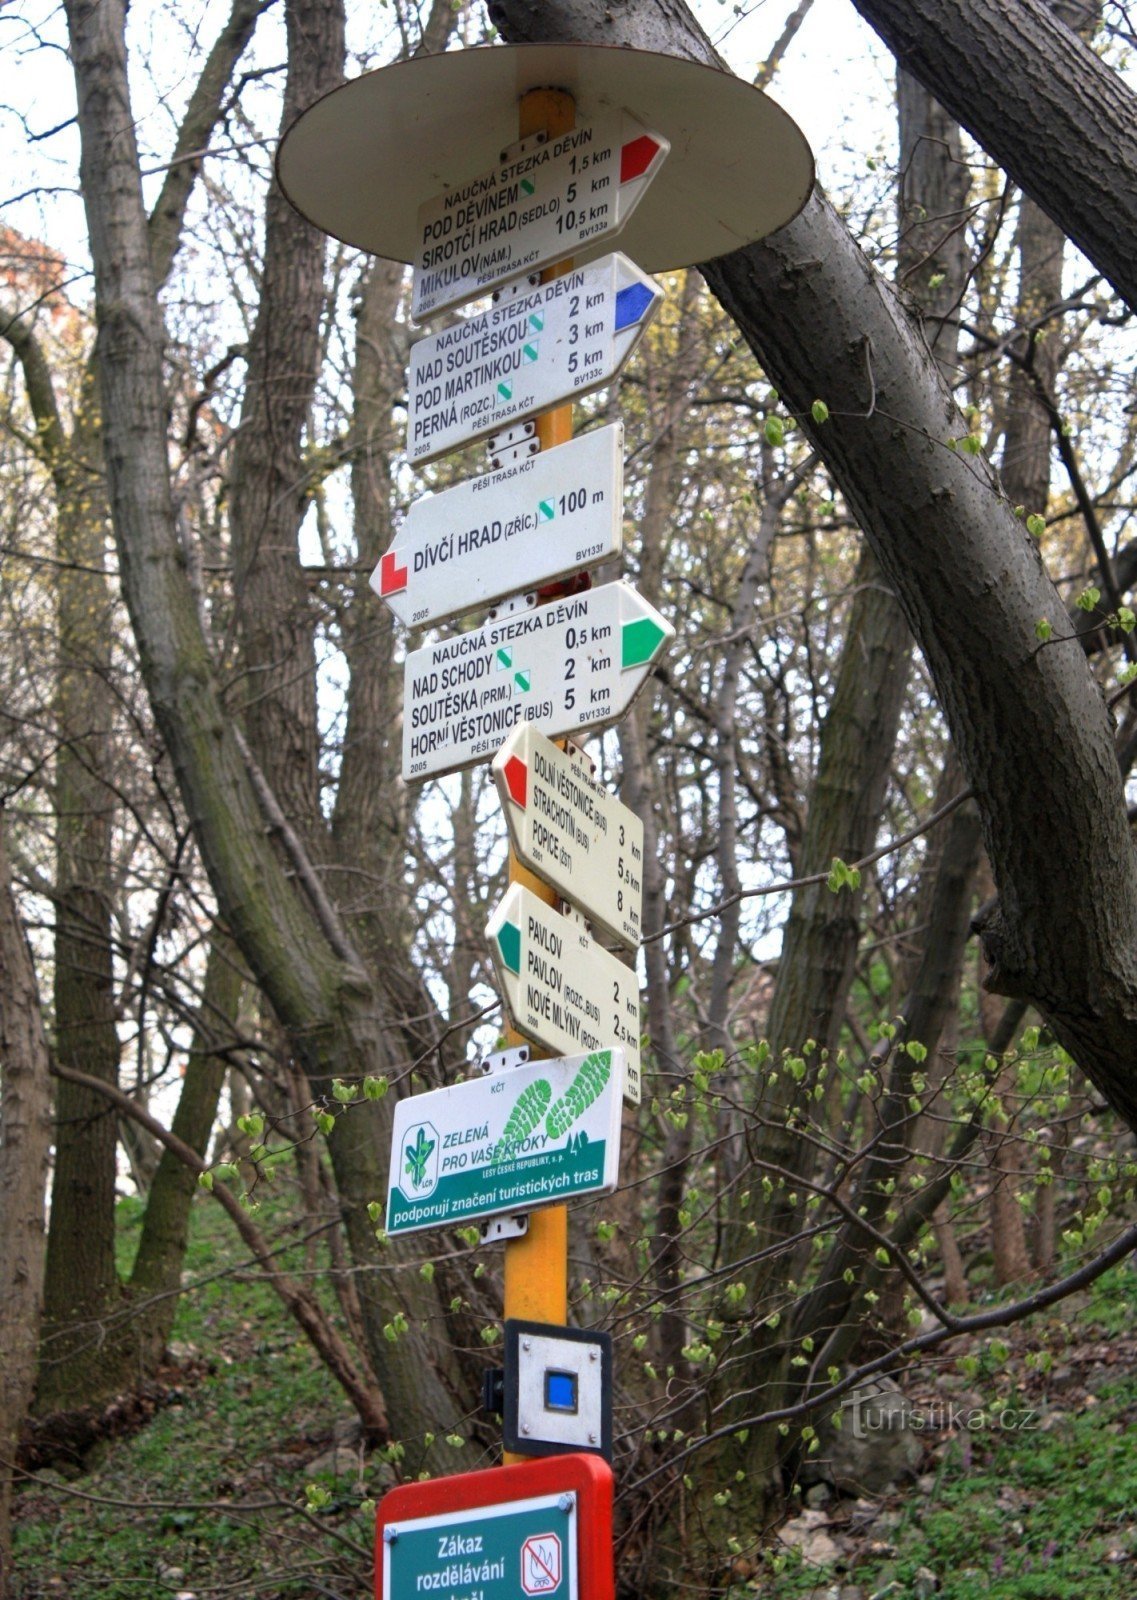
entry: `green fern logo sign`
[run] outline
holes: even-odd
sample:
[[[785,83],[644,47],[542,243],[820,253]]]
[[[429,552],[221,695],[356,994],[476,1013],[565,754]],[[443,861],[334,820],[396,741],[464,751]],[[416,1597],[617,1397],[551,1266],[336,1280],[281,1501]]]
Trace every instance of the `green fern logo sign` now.
[[[439,1139],[437,1132],[430,1123],[420,1123],[411,1131],[412,1139],[404,1144],[405,1168],[412,1189],[419,1194],[431,1192],[436,1185],[438,1174],[438,1161],[437,1154]]]
[[[387,1202],[387,1232],[392,1234],[466,1223],[476,1218],[526,1210],[579,1195],[610,1191],[617,1183],[622,1090],[626,1064],[623,1050],[612,1048],[572,1057],[531,1062],[401,1101],[396,1108]]]

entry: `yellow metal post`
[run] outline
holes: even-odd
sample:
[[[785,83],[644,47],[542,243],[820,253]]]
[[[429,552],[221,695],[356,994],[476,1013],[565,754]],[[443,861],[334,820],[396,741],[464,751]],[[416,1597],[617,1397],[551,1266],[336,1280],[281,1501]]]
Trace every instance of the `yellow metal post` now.
[[[504,1273],[504,1317],[564,1325],[567,1315],[568,1210],[564,1205],[546,1207],[530,1213],[527,1234],[506,1242]],[[555,89],[540,89],[527,92],[519,102],[519,136],[522,140],[543,131],[553,138],[571,130],[575,124],[575,104],[571,94]],[[571,403],[549,411],[537,419],[536,432],[542,451],[572,440],[572,408]],[[520,864],[511,851],[509,857],[509,882],[520,882],[549,904],[557,903],[556,893]],[[540,275],[545,282],[572,268],[571,259],[548,268]],[[508,1045],[525,1043],[523,1037],[510,1029],[506,1035]],[[504,1452],[505,1464],[526,1459],[522,1454]]]

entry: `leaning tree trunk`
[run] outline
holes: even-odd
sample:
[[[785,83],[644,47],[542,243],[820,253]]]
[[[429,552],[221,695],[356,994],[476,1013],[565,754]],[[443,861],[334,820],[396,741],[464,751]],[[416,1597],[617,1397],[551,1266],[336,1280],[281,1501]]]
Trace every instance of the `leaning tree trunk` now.
[[[1030,1000],[1114,1108],[1137,1128],[1137,1079],[1131,1070],[1133,1030],[1137,1020],[1137,869],[1108,714],[1080,646],[1062,643],[1039,649],[1035,628],[1042,618],[1060,639],[1066,632],[1066,615],[1036,547],[1007,501],[988,462],[950,446],[968,429],[917,325],[857,247],[831,206],[816,191],[797,218],[766,240],[707,265],[704,275],[823,457],[858,520],[924,654],[980,813],[1000,899],[981,931],[992,962],[991,984],[998,992]],[[645,46],[713,64],[715,53],[681,1],[632,0],[618,11],[583,0],[551,0],[537,12],[522,0],[491,0],[490,13],[507,39],[570,38]],[[1030,82],[1008,58],[1003,93],[1028,90]],[[1083,141],[1064,154],[1074,167],[1099,158]],[[829,421],[814,425],[809,408],[819,395],[829,406]]]
[[[900,64],[929,90],[1102,271],[1132,308],[1137,308],[1137,265],[1131,243],[1137,228],[1137,95],[1063,20],[1076,12],[1069,0],[1058,6],[1035,0],[853,0],[857,8],[893,52]]]
[[[190,1211],[197,1188],[196,1173],[169,1147],[164,1147],[149,1191],[138,1248],[130,1277],[136,1345],[141,1371],[152,1372],[163,1357],[177,1308],[177,1295],[188,1238]],[[220,930],[215,930],[209,949],[203,990],[171,1132],[200,1159],[206,1156],[228,1063],[221,1048],[233,1039],[244,979],[235,951]]]
[[[248,380],[233,465],[232,525],[242,663],[248,688],[245,716],[250,746],[274,799],[314,866],[332,851],[320,804],[314,617],[297,545],[310,487],[303,455],[321,359],[325,237],[293,210],[274,181],[268,194],[260,305],[249,348]],[[389,740],[391,713],[367,726],[373,700],[352,683],[343,776],[358,807],[348,816],[337,806],[336,830],[346,866],[391,880],[391,893],[372,929],[382,928],[381,939],[370,940],[363,920],[345,912],[345,926],[374,979],[380,1024],[388,1028],[392,1052],[412,1058],[430,1047],[434,1008],[425,986],[415,982],[410,959],[411,929],[401,875],[402,843],[368,827],[374,813],[390,803],[377,781],[383,768],[371,769],[369,803],[363,804],[357,775],[377,737]],[[398,1433],[436,1436],[451,1407],[443,1376],[448,1366],[440,1288],[409,1272],[394,1276],[369,1270],[358,1278],[369,1356],[384,1389],[393,1426]],[[388,1110],[364,1103],[333,1129],[329,1145],[341,1209],[356,1266],[379,1264],[368,1206],[385,1188]],[[291,0],[288,10],[288,69],[281,126],[343,78],[343,0]],[[354,650],[352,673],[390,687],[390,672]],[[357,584],[359,617],[375,612],[376,604],[361,575]],[[401,1310],[409,1326],[397,1341],[385,1336]],[[329,1078],[309,1075],[314,1096],[331,1094]],[[341,896],[346,908],[358,899],[356,882],[348,881]]]
[[[106,689],[112,660],[114,598],[104,569],[108,511],[103,486],[101,428],[95,362],[88,363],[73,433],[67,438],[50,374],[30,318],[12,316],[3,331],[21,361],[42,459],[51,473],[55,500],[59,643],[56,701],[59,737],[56,771],[56,923],[54,977],[56,1049],[59,1061],[104,1083],[117,1083],[119,1047],[115,1025],[111,855],[111,833],[116,802],[109,781],[109,709],[115,702]],[[90,1336],[120,1299],[114,1256],[114,1207],[118,1117],[97,1093],[62,1078],[56,1085],[57,1142],[45,1287],[45,1356],[37,1389],[42,1409],[86,1403],[126,1382],[138,1363],[131,1324],[120,1322],[112,1338]],[[231,12],[214,42],[186,107],[171,162],[148,227],[155,281],[163,282],[174,262],[188,201],[236,63],[249,41],[262,8],[261,0],[233,0]]]
[[[962,296],[966,291],[970,260],[962,219],[971,182],[958,127],[920,84],[901,70],[897,75],[899,162],[897,282],[920,311],[931,351],[948,381],[957,367]],[[910,984],[904,1007],[903,1037],[920,1041],[933,1055],[956,992],[968,930],[971,892],[978,851],[978,820],[973,805],[961,809],[930,849],[917,896],[916,927],[925,930],[922,949],[909,968]],[[860,1280],[872,1252],[865,1235],[847,1223],[839,1231],[818,1272],[816,1286],[794,1311],[794,1335],[831,1340],[826,1365],[848,1351],[859,1337],[860,1322],[849,1314],[858,1294],[844,1278],[847,1270]],[[860,1164],[853,1209],[879,1227],[888,1207],[887,1181],[901,1170],[907,1157],[906,1141],[916,1121],[909,1107],[913,1061],[897,1050],[872,1133],[884,1133],[874,1152]],[[936,810],[964,786],[957,762],[950,759],[936,795]],[[790,1383],[795,1392],[807,1381],[804,1373]]]
[[[10,1520],[13,1467],[21,1425],[28,1411],[35,1377],[44,1264],[45,1191],[51,1132],[48,1054],[34,970],[11,887],[3,833],[0,827],[0,1173],[0,1415],[0,1600],[14,1595]]]

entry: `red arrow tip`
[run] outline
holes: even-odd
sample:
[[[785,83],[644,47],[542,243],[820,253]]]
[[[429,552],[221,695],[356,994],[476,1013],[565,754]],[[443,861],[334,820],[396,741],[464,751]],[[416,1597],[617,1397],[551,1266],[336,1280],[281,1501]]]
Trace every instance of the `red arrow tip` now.
[[[406,589],[408,578],[408,569],[406,565],[398,566],[396,552],[392,551],[383,556],[380,566],[380,594],[381,598]]]
[[[621,152],[620,184],[642,176],[648,168],[661,147],[659,143],[648,135],[641,135],[623,146]]]
[[[509,795],[513,802],[523,808],[527,806],[527,767],[519,757],[513,756],[505,763],[504,774]]]

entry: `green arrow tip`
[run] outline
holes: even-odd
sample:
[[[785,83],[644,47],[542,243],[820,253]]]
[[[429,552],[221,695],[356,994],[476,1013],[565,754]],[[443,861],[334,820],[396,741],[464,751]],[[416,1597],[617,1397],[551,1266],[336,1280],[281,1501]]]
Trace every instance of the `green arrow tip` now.
[[[651,617],[644,617],[622,625],[621,669],[625,670],[652,661],[666,637],[664,629]]]
[[[517,924],[506,921],[496,935],[503,965],[512,973],[519,975],[520,967],[521,930]]]

